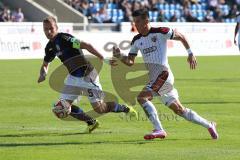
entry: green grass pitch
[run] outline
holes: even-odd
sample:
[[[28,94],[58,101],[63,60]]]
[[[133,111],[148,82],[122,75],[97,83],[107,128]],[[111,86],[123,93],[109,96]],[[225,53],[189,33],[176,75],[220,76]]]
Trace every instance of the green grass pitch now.
[[[0,60],[0,67],[0,160],[94,160],[129,160],[127,159],[148,160],[154,159],[163,160],[185,160],[189,159],[194,160],[238,160],[240,156],[240,90],[240,56],[223,56],[221,57],[198,57],[198,67],[196,71],[191,71],[186,61],[186,57],[172,57],[168,59],[175,76],[175,86],[178,90],[182,104],[191,108],[207,119],[217,121],[220,140],[211,140],[210,136],[205,128],[185,121],[181,118],[175,117],[171,111],[160,103],[158,99],[153,100],[159,112],[166,116],[161,117],[162,123],[168,134],[167,138],[163,140],[158,139],[151,141],[144,141],[143,135],[151,131],[152,127],[149,121],[147,121],[140,106],[136,105],[135,107],[139,112],[141,116],[138,121],[126,119],[122,114],[117,114],[111,113],[99,118],[101,123],[101,127],[91,134],[83,134],[85,124],[80,122],[67,122],[59,120],[52,115],[51,110],[51,105],[57,98],[59,93],[51,90],[47,80],[42,84],[37,84],[38,73],[42,60]],[[110,74],[110,67],[105,65],[101,72],[100,79],[104,89],[115,94],[109,74]],[[91,108],[87,98],[83,98],[79,105],[86,110],[90,110]],[[58,60],[56,60],[51,65],[50,73],[59,65]]]

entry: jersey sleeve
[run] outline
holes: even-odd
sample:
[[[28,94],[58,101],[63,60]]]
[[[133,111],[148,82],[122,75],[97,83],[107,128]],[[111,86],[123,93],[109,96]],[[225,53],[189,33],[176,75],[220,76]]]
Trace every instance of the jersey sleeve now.
[[[174,33],[173,29],[166,27],[161,27],[160,26],[159,31],[162,35],[164,37],[167,39],[173,39],[174,35]]]
[[[131,47],[128,55],[130,55],[137,56],[138,50],[138,49],[135,45],[131,45]]]
[[[53,61],[56,56],[56,54],[54,54],[53,49],[54,48],[52,48],[47,45],[45,49],[45,52],[44,61],[49,63]]]
[[[81,45],[80,47],[80,40],[69,34],[65,34],[61,36],[63,37],[62,38],[65,44],[71,48],[76,49],[80,49]]]
[[[128,55],[130,55],[137,56],[138,50],[139,50],[136,44],[136,40],[140,37],[138,36],[139,35],[135,36],[131,42],[131,45],[130,50]]]

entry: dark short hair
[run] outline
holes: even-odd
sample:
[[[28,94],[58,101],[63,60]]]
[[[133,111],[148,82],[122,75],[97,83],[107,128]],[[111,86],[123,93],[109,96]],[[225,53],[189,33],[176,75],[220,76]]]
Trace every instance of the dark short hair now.
[[[144,8],[143,9],[135,10],[132,14],[133,17],[141,16],[141,18],[149,18],[148,9]]]

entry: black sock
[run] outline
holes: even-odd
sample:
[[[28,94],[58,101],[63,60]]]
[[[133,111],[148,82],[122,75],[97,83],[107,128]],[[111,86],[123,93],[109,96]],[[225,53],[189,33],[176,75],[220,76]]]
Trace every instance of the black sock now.
[[[96,121],[97,120],[91,117],[85,113],[84,112],[83,110],[78,107],[74,105],[71,106],[71,111],[70,115],[75,118],[79,120],[84,121],[89,125],[91,125],[95,123]]]
[[[112,112],[123,112],[128,113],[130,109],[124,105],[121,105],[117,103],[115,103],[114,111]]]

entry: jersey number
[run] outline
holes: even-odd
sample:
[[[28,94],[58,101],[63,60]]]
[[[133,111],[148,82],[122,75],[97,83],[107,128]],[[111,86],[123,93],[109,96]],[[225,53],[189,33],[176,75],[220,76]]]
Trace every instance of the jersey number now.
[[[92,89],[88,89],[88,92],[89,96],[88,94],[89,97],[93,97],[93,94]]]

